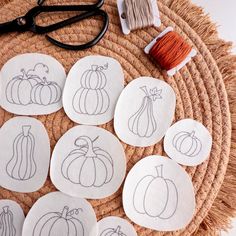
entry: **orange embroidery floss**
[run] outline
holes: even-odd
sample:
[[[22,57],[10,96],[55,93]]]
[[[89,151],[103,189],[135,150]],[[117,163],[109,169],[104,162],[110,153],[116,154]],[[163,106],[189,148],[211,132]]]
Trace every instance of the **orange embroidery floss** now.
[[[157,39],[155,44],[151,49],[149,53],[157,62],[161,67],[162,68],[168,71],[174,68],[183,62],[187,57],[190,53],[192,49],[192,47],[186,43],[184,39],[177,33],[173,31],[171,31],[167,33],[162,37]]]

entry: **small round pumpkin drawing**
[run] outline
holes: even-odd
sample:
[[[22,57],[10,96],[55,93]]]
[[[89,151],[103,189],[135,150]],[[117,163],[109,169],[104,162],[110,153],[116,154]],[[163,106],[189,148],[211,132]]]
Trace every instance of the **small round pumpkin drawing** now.
[[[134,208],[138,213],[147,215],[148,216],[154,218],[166,219],[170,219],[175,213],[177,209],[178,201],[178,192],[174,182],[171,180],[163,178],[163,165],[156,167],[157,174],[156,176],[148,175],[143,177],[138,183],[135,189],[133,197],[133,202]],[[155,200],[155,204],[153,203]]]
[[[195,135],[195,131],[191,131],[193,132],[180,132],[177,134],[175,136],[172,143],[176,150],[182,154],[187,156],[190,157],[194,157],[198,155],[201,151],[202,147],[202,143],[201,142]]]
[[[59,102],[61,98],[62,92],[60,87],[57,83],[53,82],[48,82],[46,78],[44,77],[42,82],[41,82],[37,84],[32,88],[31,95],[32,102],[35,104],[43,105],[45,106],[53,104]]]
[[[31,236],[56,236],[60,235],[67,236],[84,236],[84,227],[81,221],[74,216],[79,214],[79,211],[83,210],[81,209],[76,209],[69,211],[69,207],[65,206],[62,212],[51,212],[44,215],[39,219],[35,226],[33,230],[33,235]]]
[[[61,170],[63,176],[71,182],[75,184],[79,184],[84,187],[100,187],[110,182],[113,176],[114,169],[113,168],[113,161],[110,155],[104,150],[98,147],[94,147],[94,143],[98,138],[93,141],[87,136],[80,136],[75,142],[75,144],[78,148],[72,151],[66,158],[63,162]]]
[[[124,234],[121,230],[121,226],[116,227],[118,228],[109,228],[103,231],[100,236],[126,236],[126,234]]]

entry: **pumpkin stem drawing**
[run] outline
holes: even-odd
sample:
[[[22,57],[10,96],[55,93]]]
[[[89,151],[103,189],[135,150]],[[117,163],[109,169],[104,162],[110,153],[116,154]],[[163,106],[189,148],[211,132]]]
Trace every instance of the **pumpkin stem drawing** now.
[[[10,211],[9,206],[5,206],[1,209],[3,209],[3,211],[0,215],[0,235],[3,236],[15,236],[16,234],[16,230],[13,221],[13,213]]]
[[[114,172],[113,160],[109,153],[99,147],[96,147],[94,143],[98,140],[99,137],[93,140],[87,136],[81,136],[75,140],[75,145],[77,149],[71,151],[65,159],[62,164],[61,169],[62,176],[69,181],[74,184],[79,184],[84,187],[100,187],[108,183],[112,180]]]
[[[26,126],[22,126],[22,131],[15,139],[13,145],[13,154],[12,158],[8,163],[6,167],[6,171],[8,175],[12,178],[16,180],[20,180],[22,181],[30,179],[35,175],[36,171],[36,164],[34,159],[35,139],[33,135],[32,135],[30,131],[32,126],[28,125],[24,125]]]
[[[82,211],[82,209],[78,209],[74,209],[70,211],[68,206],[64,206],[62,212],[51,212],[44,215],[39,219],[34,228],[33,232],[33,236],[56,236],[60,235],[73,236],[84,236],[84,227],[81,221],[75,217],[74,218],[74,214],[78,215],[80,210]]]
[[[133,205],[136,212],[140,214],[144,214],[152,218],[157,218],[165,220],[171,218],[175,213],[177,209],[178,203],[178,191],[174,182],[171,180],[164,177],[164,166],[160,165],[155,167],[156,171],[156,175],[147,175],[142,178],[138,183],[133,194]]]
[[[200,139],[196,136],[196,131],[188,132],[183,131],[176,134],[173,139],[172,144],[177,151],[183,155],[187,156],[188,157],[194,157],[198,155],[201,152],[202,148],[202,143]]]
[[[157,129],[157,125],[155,117],[154,118],[153,103],[158,99],[162,99],[161,92],[162,94],[162,90],[158,90],[156,87],[148,91],[147,86],[140,87],[140,89],[146,94],[143,98],[142,103],[140,107],[136,113],[129,118],[128,123],[128,127],[130,131],[134,134],[139,136],[140,137],[144,137],[148,138],[152,136]]]
[[[72,101],[72,105],[75,112],[79,114],[90,115],[101,115],[107,112],[108,109],[110,105],[110,98],[105,88],[107,84],[107,79],[105,74],[103,71],[108,69],[108,62],[107,64],[103,66],[93,65],[92,64],[91,69],[85,71],[82,76],[80,80],[81,87],[78,89],[73,97]]]
[[[118,224],[117,228],[109,228],[104,230],[100,235],[101,236],[126,236],[126,234],[124,234],[121,230],[121,226],[119,225]]]

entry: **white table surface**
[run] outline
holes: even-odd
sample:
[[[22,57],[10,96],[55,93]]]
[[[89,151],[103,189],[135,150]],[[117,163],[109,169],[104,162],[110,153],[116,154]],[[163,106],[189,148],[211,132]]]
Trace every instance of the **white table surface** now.
[[[205,12],[210,14],[211,17],[213,22],[216,22],[218,26],[219,36],[224,39],[230,41],[234,42],[234,47],[232,51],[232,52],[236,54],[236,0],[192,0],[192,2],[204,8]],[[222,232],[221,236],[236,236],[236,219],[234,219],[232,223],[232,230],[230,230],[227,234],[226,232]]]

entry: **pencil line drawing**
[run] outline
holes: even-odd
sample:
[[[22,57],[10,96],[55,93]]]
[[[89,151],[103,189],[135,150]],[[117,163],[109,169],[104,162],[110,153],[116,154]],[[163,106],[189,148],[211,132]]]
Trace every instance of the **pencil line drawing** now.
[[[202,148],[202,143],[198,137],[196,137],[195,132],[196,131],[188,132],[183,131],[176,134],[173,139],[172,144],[177,151],[182,154],[189,157],[194,157],[198,155],[201,152]]]
[[[73,97],[72,106],[75,112],[79,114],[94,116],[99,115],[106,113],[110,105],[110,98],[105,88],[107,84],[107,77],[103,71],[108,69],[108,63],[103,66],[93,65],[90,67],[92,68],[85,71],[82,76],[80,82],[81,87],[78,89]]]
[[[95,147],[94,144],[99,137],[93,140],[87,136],[80,136],[75,142],[76,149],[72,150],[62,163],[61,170],[62,176],[69,181],[74,184],[79,184],[84,187],[101,187],[106,184],[107,184],[112,180],[114,172],[113,161],[109,153],[99,147]]]
[[[7,174],[13,179],[22,181],[31,179],[36,173],[37,168],[36,165],[34,158],[35,152],[35,139],[33,135],[30,131],[32,126],[28,125],[24,125],[23,127],[22,125],[22,132],[14,139],[13,148],[13,154],[11,160],[7,163],[6,170]]]
[[[101,236],[128,236],[121,231],[121,226],[119,225],[118,224],[117,228],[109,228],[104,230],[100,235]]]
[[[7,84],[5,93],[7,101],[12,104],[24,106],[27,106],[31,104],[35,104],[43,106],[47,106],[59,102],[61,98],[62,94],[62,90],[59,85],[55,82],[47,81],[45,76],[49,74],[49,70],[48,66],[42,63],[37,63],[34,68],[27,71],[25,69],[21,69],[21,74],[16,76],[11,80]]]
[[[62,212],[50,212],[46,214],[45,214],[39,219],[34,227],[33,232],[33,236],[55,236],[59,235],[74,236],[85,236],[85,231],[83,223],[75,216],[79,215],[84,210],[80,209],[74,209],[70,211],[68,206],[64,206]]]
[[[8,206],[4,206],[2,209],[2,213],[0,215],[0,235],[3,236],[15,236],[16,234],[16,229],[14,225],[14,216],[12,212],[9,208],[11,208]]]
[[[150,137],[156,132],[157,128],[157,124],[153,109],[154,102],[158,99],[162,99],[162,89],[158,90],[156,87],[152,89],[148,90],[147,86],[140,87],[140,88],[145,94],[145,96],[143,97],[141,105],[136,113],[129,118],[128,123],[128,127],[131,132],[136,135],[142,138],[144,137],[148,138]]]
[[[175,184],[172,180],[163,178],[163,165],[156,167],[157,175],[155,176],[151,175],[147,175],[142,178],[138,183],[133,194],[133,205],[136,212],[140,214],[144,214],[152,218],[157,218],[165,220],[165,219],[169,219],[174,216],[177,209],[178,203],[178,192],[177,188]],[[153,205],[153,201],[158,204]]]

